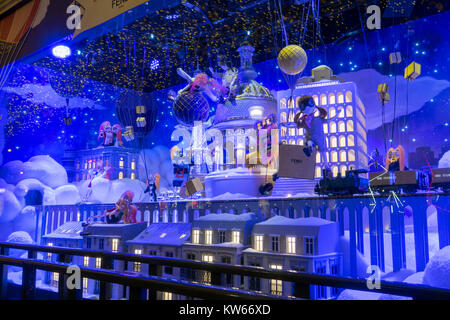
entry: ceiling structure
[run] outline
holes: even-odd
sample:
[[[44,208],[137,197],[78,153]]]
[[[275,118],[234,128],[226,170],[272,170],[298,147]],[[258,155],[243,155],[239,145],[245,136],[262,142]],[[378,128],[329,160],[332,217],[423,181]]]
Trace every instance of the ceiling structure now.
[[[254,62],[275,58],[277,54],[285,45],[286,38],[290,44],[298,44],[307,49],[340,41],[358,33],[368,32],[364,24],[367,19],[366,9],[369,4],[379,4],[383,13],[383,28],[441,12],[447,10],[445,1],[409,0],[385,0],[377,1],[345,0],[235,0],[183,1],[172,9],[160,10],[154,14],[144,16],[118,30],[112,30],[94,39],[86,39],[71,50],[75,53],[66,60],[55,58],[50,54],[37,60],[33,64],[62,72],[103,82],[118,86],[131,88],[148,92],[174,86],[184,81],[174,71],[179,67],[192,74],[194,69],[208,70],[209,67],[216,67],[216,54],[225,53],[231,57],[235,66],[239,65],[237,49],[244,39],[248,39],[256,48]],[[388,12],[395,13],[390,18]]]

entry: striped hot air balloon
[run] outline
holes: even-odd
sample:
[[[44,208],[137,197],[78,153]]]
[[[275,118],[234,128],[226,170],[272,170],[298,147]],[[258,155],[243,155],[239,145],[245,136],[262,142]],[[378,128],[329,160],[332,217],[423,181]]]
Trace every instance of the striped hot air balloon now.
[[[24,37],[30,28],[38,11],[41,1],[42,0],[33,0],[17,10],[10,14],[0,21],[0,41],[9,43],[16,44]]]

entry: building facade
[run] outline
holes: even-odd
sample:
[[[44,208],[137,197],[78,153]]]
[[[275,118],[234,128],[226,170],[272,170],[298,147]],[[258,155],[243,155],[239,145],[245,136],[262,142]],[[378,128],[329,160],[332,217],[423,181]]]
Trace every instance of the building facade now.
[[[63,164],[68,173],[69,182],[76,182],[84,180],[89,180],[93,178],[93,173],[99,166],[102,168],[106,168],[110,167],[109,172],[109,180],[124,179],[139,179],[137,167],[139,156],[139,151],[129,148],[109,146],[111,147],[100,147],[86,150],[66,151],[63,160]]]
[[[127,241],[128,248],[128,252],[132,254],[140,254],[173,258],[183,258],[183,244],[190,239],[191,228],[191,224],[187,223],[157,223],[150,225],[134,239]],[[163,266],[159,272],[161,277],[168,279],[180,279],[182,270],[168,266]],[[150,274],[148,264],[142,264],[138,262],[128,264],[128,269],[136,274],[145,276]],[[183,299],[183,297],[169,292],[157,292],[155,297],[159,300],[174,300]],[[147,298],[150,293],[147,289]]]
[[[192,223],[191,236],[190,241],[183,244],[183,258],[191,260],[196,260],[208,263],[220,263],[236,265],[243,265],[242,251],[251,245],[251,234],[253,226],[261,220],[253,213],[245,213],[238,215],[223,213],[225,214],[210,214],[199,218]],[[231,275],[221,275],[221,285],[226,287],[239,288],[243,288],[244,284],[244,278]],[[184,279],[207,284],[211,284],[211,273],[206,271],[197,271],[185,275]]]
[[[94,224],[86,226],[82,234],[83,238],[83,249],[116,252],[128,252],[128,248],[127,241],[133,239],[147,227],[147,223],[123,224]],[[100,288],[100,281],[83,278],[83,293],[98,295]],[[127,298],[128,294],[127,288],[121,285],[112,284],[109,298],[116,300],[119,299]],[[103,263],[102,258],[87,257],[83,257],[82,265],[86,267],[102,269]],[[128,265],[122,261],[114,261],[113,265],[109,268],[119,272],[127,272]]]
[[[293,219],[281,216],[275,216],[265,221],[255,224],[252,234],[252,247],[244,250],[243,255],[244,264],[249,266],[260,267],[267,270],[278,270],[337,275],[342,275],[342,257],[339,246],[339,234],[338,223],[314,217]],[[338,289],[320,286],[302,286],[274,279],[268,280],[249,277],[245,287],[248,290],[262,292],[274,295],[299,297],[309,299],[332,299],[338,296]]]
[[[279,91],[277,96],[280,133],[280,143],[304,145],[304,129],[294,126],[294,117],[299,110],[297,106],[300,98],[305,95],[313,96],[317,106],[327,109],[329,122],[323,125],[328,148],[327,152],[328,162],[335,177],[339,173],[344,176],[346,170],[355,169],[366,169],[368,164],[366,118],[364,105],[359,96],[356,84],[352,82],[345,82],[332,74],[332,70],[326,66],[321,66],[313,69],[313,77],[307,78],[308,81],[298,82],[291,98],[291,90]],[[321,177],[324,163],[318,152],[316,162],[316,177]]]

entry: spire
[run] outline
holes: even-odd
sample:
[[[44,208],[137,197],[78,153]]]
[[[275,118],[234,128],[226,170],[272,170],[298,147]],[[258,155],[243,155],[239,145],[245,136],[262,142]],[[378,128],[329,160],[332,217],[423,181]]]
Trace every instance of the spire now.
[[[239,71],[239,76],[241,81],[244,82],[248,82],[255,79],[257,75],[253,67],[252,59],[254,51],[255,51],[254,47],[250,44],[248,40],[245,40],[238,49],[239,55],[240,55],[241,65]]]

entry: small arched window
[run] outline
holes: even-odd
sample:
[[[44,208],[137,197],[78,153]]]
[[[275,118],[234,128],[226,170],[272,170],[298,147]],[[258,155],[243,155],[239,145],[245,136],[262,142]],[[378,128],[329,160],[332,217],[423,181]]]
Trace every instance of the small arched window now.
[[[336,177],[338,173],[338,167],[337,166],[333,166],[332,169],[333,178],[334,177]]]
[[[348,120],[347,123],[347,132],[353,132],[354,130],[354,125],[353,120]]]
[[[321,106],[326,106],[327,104],[327,98],[326,94],[322,94],[320,97],[320,102]]]
[[[325,122],[325,124],[323,124],[323,129],[325,134],[329,133],[328,132],[328,126]]]
[[[281,136],[285,137],[287,132],[287,128],[283,126],[282,125],[281,132]]]
[[[347,155],[345,150],[341,150],[339,155],[340,161],[341,162],[346,162],[347,160]]]
[[[347,104],[348,102],[352,102],[352,93],[351,91],[347,91],[346,94],[346,100]]]
[[[348,135],[348,146],[350,147],[355,146],[354,135]]]
[[[340,121],[339,124],[339,132],[345,132],[345,123],[344,121]]]
[[[337,151],[332,151],[331,154],[331,162],[338,162],[338,156]]]
[[[280,109],[285,109],[286,107],[286,98],[285,100],[284,98],[280,100]]]
[[[322,174],[322,172],[321,167],[316,167],[315,172],[315,177],[317,178],[321,178]]]
[[[317,95],[313,95],[313,98],[315,102],[316,106],[320,105],[319,104],[319,100]]]
[[[288,122],[287,121],[287,116],[286,112],[282,112],[280,115],[280,119],[282,123]]]
[[[336,133],[337,129],[336,124],[333,120],[331,123],[330,121],[330,133]]]
[[[351,162],[355,161],[355,151],[352,149],[350,149],[348,153],[348,159],[349,157],[348,161]]]
[[[350,105],[349,104],[346,108],[346,116],[348,117],[352,117],[353,115],[353,107]]]
[[[346,145],[346,137],[342,135],[339,137],[339,147],[345,147]]]
[[[329,119],[333,118],[334,116],[335,118],[336,113],[336,109],[334,107],[330,107],[332,108],[329,108]]]
[[[340,169],[341,173],[341,175],[343,178],[346,174],[347,168],[348,167],[344,165],[340,167],[341,171]]]
[[[336,102],[336,98],[334,94],[335,93],[330,93],[329,96],[329,104],[335,104]]]
[[[339,92],[337,95],[337,100],[339,104],[342,103],[344,103],[344,96],[342,92]]]
[[[337,138],[335,136],[331,136],[330,141],[330,147],[332,148],[336,148],[337,146]]]
[[[321,161],[321,156],[319,152],[317,152],[316,157],[316,163],[320,163]]]
[[[304,145],[304,140],[302,139],[298,139],[297,144],[300,145]]]

